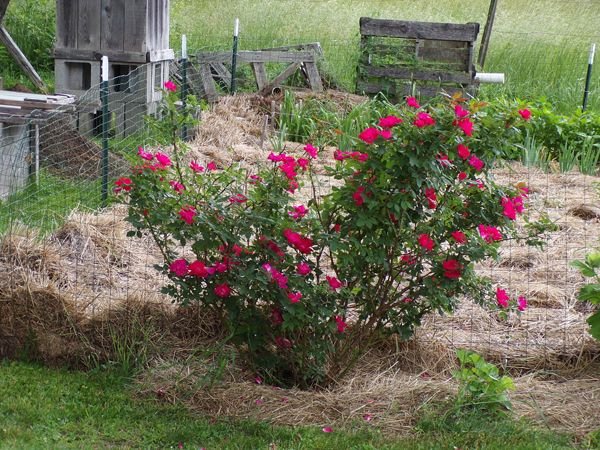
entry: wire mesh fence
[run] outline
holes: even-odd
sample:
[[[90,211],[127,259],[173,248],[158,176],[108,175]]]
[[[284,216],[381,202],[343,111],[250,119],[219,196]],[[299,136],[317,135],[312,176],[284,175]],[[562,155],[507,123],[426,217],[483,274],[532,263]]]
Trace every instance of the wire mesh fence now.
[[[127,237],[126,207],[112,202],[104,206],[101,195],[102,149],[99,86],[94,86],[78,99],[79,110],[74,113],[56,113],[37,126],[3,124],[0,151],[0,226],[1,302],[29,291],[44,299],[51,296],[65,298],[84,316],[92,317],[134,298],[165,305],[171,302],[160,290],[167,280],[154,268],[163,258],[148,236],[142,239]],[[428,316],[415,338],[424,354],[429,354],[433,362],[439,349],[472,348],[510,369],[524,371],[578,369],[598,356],[599,347],[588,334],[585,320],[592,310],[575,299],[583,280],[569,264],[599,245],[600,233],[598,205],[600,179],[573,171],[562,173],[507,162],[493,173],[497,180],[508,185],[524,183],[529,187],[532,218],[547,214],[557,227],[545,242],[545,250],[532,249],[509,241],[502,244],[500,260],[483,263],[476,269],[497,283],[527,296],[530,306],[523,315],[505,320],[463,299],[453,316]],[[234,96],[227,95],[231,79],[214,69],[210,74],[221,97],[205,110],[190,142],[190,157],[204,163],[212,161],[221,167],[240,163],[250,170],[262,164],[271,151],[299,151],[308,137],[318,132],[323,143],[322,165],[335,164],[333,153],[336,148],[349,149],[350,141],[345,141],[342,130],[357,133],[372,121],[363,97],[339,91],[314,92],[298,89],[294,95],[269,89],[266,96],[241,92]],[[162,79],[147,65],[110,79],[109,168],[110,182],[128,173],[139,145],[152,151],[170,152],[153,134],[143,117],[158,113]],[[0,354],[8,352],[12,337],[23,334],[15,328],[24,325],[5,311],[0,320]],[[277,50],[273,67],[266,67],[267,81],[295,61],[284,54],[302,52],[302,48]],[[193,70],[188,74],[191,93],[206,82]],[[326,194],[337,182],[324,176],[318,178],[318,190]],[[299,63],[297,85],[311,86]],[[249,67],[247,74],[258,91],[257,76]],[[315,109],[319,109],[319,120],[310,119]],[[247,80],[239,74],[240,91]]]

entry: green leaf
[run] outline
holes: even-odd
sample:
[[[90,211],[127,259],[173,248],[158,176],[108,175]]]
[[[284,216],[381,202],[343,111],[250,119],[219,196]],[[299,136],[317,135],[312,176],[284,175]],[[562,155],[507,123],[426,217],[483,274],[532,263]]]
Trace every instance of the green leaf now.
[[[588,318],[587,321],[590,326],[590,330],[589,331],[590,333],[595,339],[600,340],[600,311],[598,311]]]
[[[596,283],[592,284],[589,284],[582,287],[579,292],[578,298],[583,301],[587,301],[596,304],[600,304],[600,284]]]
[[[594,268],[589,265],[588,264],[581,261],[574,261],[570,263],[573,267],[577,268],[584,277],[594,277],[596,274]]]

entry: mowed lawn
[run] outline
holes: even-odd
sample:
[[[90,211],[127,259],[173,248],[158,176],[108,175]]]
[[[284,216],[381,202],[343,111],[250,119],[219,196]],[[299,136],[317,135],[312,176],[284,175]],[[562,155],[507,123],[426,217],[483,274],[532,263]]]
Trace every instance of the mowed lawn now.
[[[334,426],[332,432],[326,433],[318,426],[281,427],[258,421],[232,421],[225,418],[211,418],[191,413],[183,406],[162,403],[155,399],[138,397],[131,377],[113,371],[73,372],[46,368],[30,363],[0,361],[0,449],[137,448],[248,449],[429,449],[477,448],[496,449],[550,449],[587,448],[594,443],[588,439],[578,443],[573,437],[545,430],[536,430],[527,425],[508,418],[485,418],[478,414],[465,417],[461,420],[446,420],[447,411],[442,408],[420,419],[411,436],[386,437],[370,423],[350,423],[343,428]]]

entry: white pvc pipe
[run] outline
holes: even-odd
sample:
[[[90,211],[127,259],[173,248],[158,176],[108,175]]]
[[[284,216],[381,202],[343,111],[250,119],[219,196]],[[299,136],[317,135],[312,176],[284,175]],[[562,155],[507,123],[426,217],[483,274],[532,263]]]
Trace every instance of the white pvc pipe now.
[[[503,84],[505,81],[505,73],[477,73],[475,76],[475,81],[482,83],[496,83]]]
[[[187,59],[188,55],[187,54],[187,39],[185,34],[183,34],[181,39],[182,39],[181,43],[182,53],[182,59]]]
[[[102,81],[108,81],[109,77],[109,70],[108,57],[106,56],[102,56],[102,70],[101,77]]]
[[[234,37],[238,37],[239,31],[239,18],[237,18],[235,19],[234,28]]]
[[[595,53],[596,48],[596,44],[594,43],[593,43],[590,50],[588,64],[593,66]]]

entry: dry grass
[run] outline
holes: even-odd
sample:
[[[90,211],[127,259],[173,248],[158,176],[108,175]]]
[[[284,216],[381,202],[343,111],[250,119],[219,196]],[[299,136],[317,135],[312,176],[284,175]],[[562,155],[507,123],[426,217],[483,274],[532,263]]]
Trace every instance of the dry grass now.
[[[463,346],[477,351],[515,376],[518,389],[513,397],[517,413],[553,427],[582,433],[600,427],[600,406],[592,398],[600,393],[600,381],[589,368],[597,368],[600,345],[588,335],[585,320],[590,311],[574,300],[583,279],[568,263],[598,245],[600,234],[599,218],[577,213],[579,205],[598,206],[598,198],[591,184],[599,180],[578,174],[545,174],[513,163],[495,172],[496,181],[510,185],[525,180],[531,188],[530,209],[533,218],[545,212],[559,227],[550,235],[542,252],[516,243],[503,243],[500,260],[479,265],[478,270],[514,292],[528,296],[531,306],[525,314],[504,320],[465,300],[452,317],[428,316],[412,341],[402,342],[391,339],[375,351],[365,356],[348,376],[326,391],[283,390],[253,383],[253,375],[228,361],[222,381],[211,385],[212,373],[219,367],[218,358],[230,353],[209,351],[198,355],[198,348],[209,348],[221,331],[217,317],[199,308],[178,308],[171,305],[169,299],[159,293],[166,280],[152,267],[162,259],[150,240],[126,238],[125,208],[115,207],[96,214],[73,213],[59,230],[45,240],[23,227],[0,239],[0,356],[16,356],[28,346],[35,348],[35,356],[47,362],[81,364],[92,357],[102,361],[114,356],[114,338],[143,341],[152,363],[139,379],[141,392],[171,401],[182,401],[202,414],[257,418],[284,424],[345,424],[372,414],[374,424],[389,434],[409,431],[422,405],[447,398],[457,388],[450,374],[456,366],[454,350]],[[224,99],[205,115],[191,153],[198,160],[215,160],[223,166],[237,161],[250,168],[264,160],[271,149],[266,143],[259,148],[266,105],[254,96],[238,96]],[[321,162],[331,163],[332,149],[324,149]],[[301,152],[301,144],[287,143],[287,152]],[[322,179],[323,190],[332,186]]]

